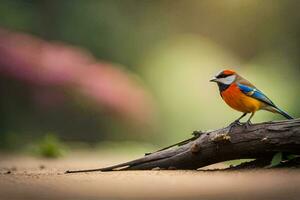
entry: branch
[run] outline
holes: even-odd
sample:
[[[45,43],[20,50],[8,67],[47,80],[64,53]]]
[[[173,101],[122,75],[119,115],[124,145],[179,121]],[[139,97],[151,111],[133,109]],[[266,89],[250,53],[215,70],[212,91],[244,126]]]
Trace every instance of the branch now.
[[[296,119],[292,120],[288,120],[272,122],[267,122],[258,124],[254,124],[247,128],[244,126],[239,126],[231,128],[228,127],[213,131],[201,132],[193,137],[177,144],[180,145],[173,145],[169,148],[146,155],[144,157],[131,161],[109,167],[89,170],[68,171],[65,173],[72,173],[98,171],[134,170],[150,170],[154,168],[167,169],[196,169],[216,163],[235,159],[260,158],[269,158],[277,152],[284,152],[292,154],[300,154],[300,119]]]

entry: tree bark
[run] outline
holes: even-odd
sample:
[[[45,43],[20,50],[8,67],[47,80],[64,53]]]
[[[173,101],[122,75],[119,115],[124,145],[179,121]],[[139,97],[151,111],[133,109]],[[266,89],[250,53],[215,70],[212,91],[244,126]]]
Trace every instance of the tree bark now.
[[[228,127],[217,130],[204,132],[200,132],[191,138],[172,146],[171,148],[164,149],[144,156],[144,157],[128,162],[104,168],[87,170],[67,171],[67,173],[87,172],[96,171],[136,170],[150,170],[155,168],[164,169],[197,169],[212,164],[229,160],[238,159],[257,158],[255,159],[269,158],[277,152],[284,152],[292,154],[300,154],[300,119],[295,119],[293,120],[287,120],[272,122],[267,122],[258,124],[254,124],[249,127],[242,126]]]

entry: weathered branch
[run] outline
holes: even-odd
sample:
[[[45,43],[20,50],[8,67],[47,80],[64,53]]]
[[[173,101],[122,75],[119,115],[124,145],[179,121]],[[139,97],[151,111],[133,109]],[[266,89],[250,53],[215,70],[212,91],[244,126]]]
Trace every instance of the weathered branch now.
[[[217,130],[205,132],[201,132],[199,135],[180,143],[180,146],[176,146],[153,153],[132,161],[109,167],[89,170],[67,171],[67,173],[98,171],[131,170],[149,170],[154,168],[167,169],[197,169],[212,164],[224,161],[236,159],[255,158],[262,158],[267,157],[269,158],[277,152],[285,152],[293,154],[300,154],[300,119],[296,119],[294,120],[288,120],[255,124],[246,129],[245,126],[239,126],[231,128],[225,128]]]

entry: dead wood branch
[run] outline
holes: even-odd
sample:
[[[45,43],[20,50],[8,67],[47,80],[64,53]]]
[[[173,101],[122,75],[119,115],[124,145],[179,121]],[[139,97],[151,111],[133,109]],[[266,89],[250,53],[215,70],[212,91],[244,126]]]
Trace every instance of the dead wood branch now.
[[[257,158],[269,158],[277,152],[285,152],[293,154],[300,154],[300,119],[293,120],[288,120],[255,124],[248,128],[241,126],[234,127],[230,130],[228,127],[213,131],[201,132],[198,135],[179,143],[180,145],[158,151],[135,160],[109,167],[89,170],[67,171],[67,173],[87,172],[96,171],[136,170],[150,170],[155,168],[164,169],[197,169],[212,164],[224,161],[236,159]]]

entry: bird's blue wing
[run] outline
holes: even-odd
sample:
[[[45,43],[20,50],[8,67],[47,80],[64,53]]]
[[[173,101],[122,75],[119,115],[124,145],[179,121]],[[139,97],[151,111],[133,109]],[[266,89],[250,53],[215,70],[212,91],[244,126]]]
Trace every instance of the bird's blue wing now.
[[[248,96],[249,96],[258,100],[265,103],[270,106],[275,107],[276,107],[274,103],[265,95],[260,91],[258,89],[245,85],[241,84],[237,84],[239,88],[242,92]]]

